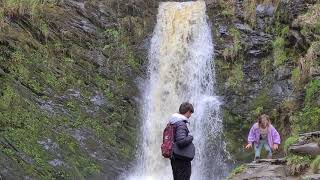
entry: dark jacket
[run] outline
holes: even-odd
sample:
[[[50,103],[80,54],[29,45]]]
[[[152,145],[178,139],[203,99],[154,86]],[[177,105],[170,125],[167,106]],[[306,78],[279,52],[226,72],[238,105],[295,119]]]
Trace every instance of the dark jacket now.
[[[185,120],[181,121],[179,121],[175,123],[176,131],[174,140],[176,144],[177,144],[179,148],[183,148],[187,146],[192,143],[193,139],[193,136],[188,135],[189,133],[189,131],[187,125],[187,121]]]
[[[193,136],[189,135],[189,130],[187,126],[188,120],[187,122],[187,118],[182,115],[178,114],[173,114],[170,120],[170,123],[175,125],[175,132],[174,141],[175,143],[173,151],[173,157],[176,158],[185,160],[190,161],[192,160],[195,154],[195,148],[192,142],[193,140]]]

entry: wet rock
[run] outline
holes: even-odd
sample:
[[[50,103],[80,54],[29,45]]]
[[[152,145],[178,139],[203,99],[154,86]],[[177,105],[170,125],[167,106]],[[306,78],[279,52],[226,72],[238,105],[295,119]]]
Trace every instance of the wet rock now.
[[[307,4],[305,0],[281,0],[279,4],[277,9],[278,9],[280,21],[288,23],[293,21],[299,14],[301,14],[306,11],[307,7]]]
[[[281,158],[277,159],[259,159],[255,161],[258,163],[269,163],[273,165],[285,165],[286,163],[286,162],[285,158]]]
[[[314,155],[312,156],[320,155],[320,146],[319,142],[316,141],[316,139],[320,139],[320,131],[314,131],[316,132],[311,132],[307,133],[299,134],[299,139],[297,143],[292,145],[289,147],[289,151],[293,152],[294,153],[303,154]]]
[[[48,112],[50,114],[54,114],[55,112],[53,108],[52,101],[42,101],[40,104],[40,109],[41,109]]]
[[[0,179],[3,180],[9,180],[26,179],[31,180],[35,179],[39,179],[37,178],[28,176],[24,169],[21,166],[21,165],[14,161],[12,159],[1,152],[0,153]]]
[[[79,29],[85,32],[86,33],[91,34],[95,34],[97,31],[96,26],[95,26],[91,23],[84,19],[80,19],[80,18],[78,19],[73,19],[71,23],[70,21],[72,27],[78,29]]]
[[[289,147],[289,151],[293,152],[294,153],[310,155],[314,156],[319,155],[320,155],[320,147],[318,143],[306,143],[308,144],[298,145],[293,145]]]
[[[236,21],[243,22],[244,20],[245,15],[244,14],[243,0],[236,0],[234,1],[235,3],[235,13]]]
[[[248,53],[252,56],[257,57],[261,56],[263,52],[261,50],[257,50],[253,49],[254,50],[249,50],[249,52]]]
[[[274,11],[275,9],[273,5],[267,4],[259,4],[256,9],[256,26],[259,31],[263,31],[269,26],[273,23],[273,19]]]
[[[313,174],[311,175],[306,175],[301,177],[301,179],[306,180],[320,180],[320,174]]]
[[[51,116],[61,113],[65,114],[66,115],[70,115],[68,110],[64,108],[65,107],[61,104],[54,102],[51,100],[46,101],[41,99],[39,99],[38,102],[40,109],[47,113]],[[56,97],[61,101],[63,101],[63,99],[66,99],[66,96],[58,96],[60,97]]]
[[[73,89],[68,89],[66,93],[71,97],[78,98],[80,98],[81,94],[80,95],[80,91]]]
[[[94,105],[99,106],[104,106],[102,105],[106,104],[106,102],[105,98],[102,93],[96,92],[97,94],[94,96],[90,97],[90,100]]]
[[[273,5],[269,4],[259,4],[256,8],[256,15],[259,17],[272,17],[274,14],[275,7]]]
[[[88,52],[84,55],[86,59],[87,59],[93,62],[98,66],[104,66],[104,65],[107,61],[107,59],[101,51],[93,50],[94,51],[90,51]]]
[[[313,140],[316,139],[320,139],[320,131],[313,131],[315,132],[311,132],[299,134],[299,139],[298,144],[301,144],[299,145],[311,142],[315,141]]]
[[[55,159],[48,162],[48,163],[53,166],[55,167],[60,166],[62,166],[66,163],[64,162],[63,161],[58,159]]]
[[[113,178],[120,174],[120,172],[123,172],[124,162],[120,162],[121,160],[115,155],[116,151],[117,150],[112,147],[106,147],[104,143],[96,137],[96,136],[90,129],[83,128],[79,129],[70,129],[69,132],[79,143],[82,148],[87,152],[90,157],[98,161],[104,168],[102,174],[107,177],[113,177]],[[103,179],[107,179],[105,178],[100,178]]]
[[[300,31],[294,30],[291,29],[289,32],[290,36],[289,34],[289,39],[290,43],[294,46],[295,49],[300,50],[307,50],[306,42],[304,38],[301,34]]]
[[[320,66],[316,67],[311,67],[310,70],[310,76],[313,77],[319,77],[320,75]]]
[[[279,101],[280,101],[285,97],[289,96],[292,92],[292,88],[290,84],[286,81],[279,81],[277,82],[273,85],[271,89],[270,94],[273,98],[278,100]]]
[[[29,156],[25,154],[22,152],[17,152],[16,154],[20,159],[29,164],[35,164],[34,158],[33,160],[30,156]]]
[[[225,26],[220,25],[219,28],[220,37],[221,36],[227,36],[228,35],[227,31],[227,27]]]
[[[41,141],[37,141],[38,143],[38,144],[42,145],[45,150],[49,150],[54,151],[59,148],[59,145],[51,140],[52,139],[47,138],[49,139],[45,139]]]
[[[270,54],[272,47],[272,36],[268,34],[261,32],[251,31],[253,32],[248,31],[244,37],[242,41],[242,42],[248,50],[249,53],[248,54],[256,55],[258,57],[264,57],[269,54]]]
[[[0,76],[1,76],[5,75],[5,73],[0,67]]]
[[[246,33],[252,33],[253,31],[251,27],[249,25],[240,23],[235,23],[235,27],[239,30],[240,30]]]
[[[291,69],[289,67],[285,66],[282,66],[278,68],[275,73],[276,73],[276,79],[279,81],[289,79],[291,76]]]
[[[232,178],[234,180],[285,180],[286,178],[285,169],[284,165],[273,165],[269,163],[253,163],[247,165],[247,169],[242,173]]]
[[[64,2],[70,6],[72,6],[78,9],[80,9],[84,10],[84,8],[85,10],[84,1],[80,1],[76,0],[78,1],[69,0],[69,1]]]

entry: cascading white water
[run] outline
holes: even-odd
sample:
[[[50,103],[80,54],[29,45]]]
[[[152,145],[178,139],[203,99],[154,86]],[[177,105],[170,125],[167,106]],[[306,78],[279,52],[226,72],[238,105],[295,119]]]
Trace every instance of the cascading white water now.
[[[162,140],[162,132],[171,114],[177,112],[181,102],[188,101],[194,105],[195,111],[190,120],[191,124],[190,129],[194,137],[194,143],[196,147],[196,156],[192,163],[192,175],[191,179],[195,180],[220,179],[225,175],[226,166],[224,162],[224,144],[221,138],[222,122],[219,116],[220,103],[219,99],[215,96],[214,87],[215,73],[213,64],[213,53],[214,51],[210,28],[207,21],[205,2],[201,1],[195,2],[166,2],[160,3],[157,22],[151,42],[151,47],[149,53],[149,80],[146,86],[142,108],[142,117],[143,117],[141,141],[138,157],[137,164],[127,179],[134,180],[167,180],[172,179],[172,172],[169,160],[162,157],[160,147]]]

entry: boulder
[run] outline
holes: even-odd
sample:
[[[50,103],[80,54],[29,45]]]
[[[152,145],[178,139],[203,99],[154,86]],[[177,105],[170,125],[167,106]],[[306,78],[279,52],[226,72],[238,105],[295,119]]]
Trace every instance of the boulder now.
[[[289,151],[293,153],[304,154],[315,156],[320,154],[320,146],[319,142],[316,142],[316,139],[320,139],[320,131],[314,131],[316,132],[311,132],[299,134],[299,139],[297,143],[292,145],[289,147]]]
[[[318,143],[312,142],[313,143],[301,144],[303,145],[295,144],[289,147],[289,151],[294,153],[303,154],[311,155],[313,156],[320,155],[320,147]]]
[[[256,13],[258,17],[272,17],[274,13],[275,9],[275,7],[273,5],[269,4],[259,4],[256,9]]]
[[[276,70],[276,79],[279,81],[289,79],[291,76],[291,69],[289,67],[285,66],[282,66],[277,69]]]

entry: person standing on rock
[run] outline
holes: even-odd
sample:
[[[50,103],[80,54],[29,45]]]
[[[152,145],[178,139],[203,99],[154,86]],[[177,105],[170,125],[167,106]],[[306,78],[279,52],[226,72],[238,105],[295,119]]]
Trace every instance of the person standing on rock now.
[[[180,105],[179,109],[179,113],[172,114],[169,123],[175,126],[175,130],[173,150],[173,154],[171,159],[171,163],[173,174],[174,180],[189,180],[191,175],[191,161],[193,160],[195,153],[195,148],[193,142],[193,137],[190,132],[187,126],[189,119],[194,111],[193,105],[187,102],[185,102]]]
[[[248,143],[246,147],[244,148],[248,149],[252,148],[254,145],[255,153],[255,160],[260,158],[261,151],[264,146],[265,149],[268,153],[268,158],[271,159],[272,157],[272,151],[273,151],[277,150],[280,144],[280,136],[276,129],[271,124],[269,116],[265,114],[263,114],[258,118],[258,122],[255,123],[251,128],[248,137]]]

